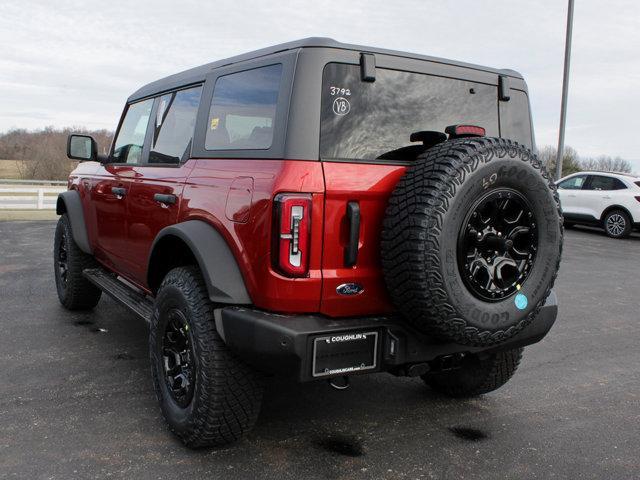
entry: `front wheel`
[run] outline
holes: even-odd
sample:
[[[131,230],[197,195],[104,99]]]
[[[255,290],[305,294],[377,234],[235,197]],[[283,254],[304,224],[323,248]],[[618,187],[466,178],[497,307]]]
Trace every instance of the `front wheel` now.
[[[604,221],[604,227],[607,235],[612,238],[625,238],[630,235],[632,228],[631,218],[622,210],[614,210],[606,214]]]
[[[224,445],[237,440],[252,428],[258,416],[263,392],[261,375],[238,358],[229,350],[215,328],[214,310],[201,274],[197,267],[178,267],[169,272],[159,288],[151,321],[149,343],[154,387],[164,416],[170,428],[186,446],[193,448]]]
[[[88,281],[83,275],[83,270],[97,267],[94,257],[80,250],[73,238],[71,224],[66,213],[60,217],[55,231],[54,244],[54,273],[57,292],[60,303],[69,310],[88,310],[96,306],[101,297],[101,290]]]
[[[479,357],[475,355],[469,355],[463,359],[461,368],[438,373],[429,373],[422,376],[423,380],[434,390],[451,397],[461,398],[478,396],[495,390],[506,384],[515,372],[522,358],[523,348],[519,348],[492,354],[486,357]]]

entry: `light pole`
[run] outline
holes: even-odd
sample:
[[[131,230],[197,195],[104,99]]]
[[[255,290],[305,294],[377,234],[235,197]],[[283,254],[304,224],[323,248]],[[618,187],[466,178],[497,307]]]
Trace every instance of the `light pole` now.
[[[561,105],[560,122],[558,145],[556,163],[556,180],[562,177],[562,163],[564,152],[564,144],[566,117],[570,63],[572,35],[573,16],[574,6],[574,0],[568,0],[568,7],[565,48],[564,67]]]

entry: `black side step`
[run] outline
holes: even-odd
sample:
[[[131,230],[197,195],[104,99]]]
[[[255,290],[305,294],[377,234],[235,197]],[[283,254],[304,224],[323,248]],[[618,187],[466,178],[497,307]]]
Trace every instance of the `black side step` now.
[[[91,282],[118,302],[146,321],[150,321],[153,309],[153,304],[152,300],[141,292],[121,281],[114,275],[101,268],[96,268],[92,269],[85,269],[82,274]]]

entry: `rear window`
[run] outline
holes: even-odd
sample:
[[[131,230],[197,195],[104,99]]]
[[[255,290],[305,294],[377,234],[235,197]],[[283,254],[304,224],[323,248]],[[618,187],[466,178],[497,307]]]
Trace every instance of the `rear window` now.
[[[484,127],[488,136],[499,136],[497,87],[479,83],[401,71],[377,68],[375,82],[362,82],[360,76],[360,66],[332,63],[325,67],[323,74],[320,153],[322,159],[369,160],[383,159],[403,160],[403,153],[393,151],[411,145],[409,138],[412,132],[432,130],[443,132],[447,126],[455,124],[470,124]]]
[[[268,66],[231,74],[218,78],[215,85],[209,116],[205,144],[206,150],[268,149],[271,147],[273,139],[273,129],[282,72],[282,64]]]

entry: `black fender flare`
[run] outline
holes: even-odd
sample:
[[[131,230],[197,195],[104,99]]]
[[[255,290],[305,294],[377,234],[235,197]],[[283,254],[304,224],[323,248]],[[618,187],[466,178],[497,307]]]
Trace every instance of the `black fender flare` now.
[[[56,213],[59,215],[66,213],[70,221],[73,239],[79,248],[84,252],[92,255],[93,253],[88,237],[80,195],[76,190],[69,190],[59,194],[56,205]]]
[[[150,285],[151,263],[157,248],[162,239],[168,236],[176,237],[183,241],[191,251],[197,262],[203,276],[211,301],[217,303],[240,305],[247,305],[253,303],[248,293],[238,264],[226,241],[216,229],[204,221],[198,220],[188,220],[162,229],[155,238],[150,251],[148,261],[147,281]]]

